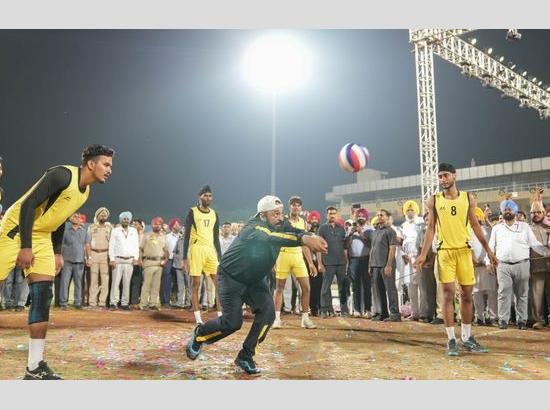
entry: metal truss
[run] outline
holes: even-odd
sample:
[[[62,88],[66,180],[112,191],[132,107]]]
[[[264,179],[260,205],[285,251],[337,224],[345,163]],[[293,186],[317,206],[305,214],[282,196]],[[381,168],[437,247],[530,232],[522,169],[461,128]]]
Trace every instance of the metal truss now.
[[[494,58],[490,49],[485,52],[458,37],[472,30],[466,29],[417,29],[409,31],[409,41],[414,44],[415,50],[419,128],[419,139],[421,174],[422,206],[424,211],[428,200],[439,188],[437,175],[438,159],[436,112],[434,88],[433,54],[437,55],[461,69],[462,73],[468,77],[479,78],[483,87],[491,87],[501,91],[503,98],[512,98],[518,100],[520,107],[531,108],[537,110],[541,119],[550,119],[550,87],[543,89],[542,81],[535,78],[526,78],[527,72],[520,73],[514,72],[515,65],[508,66],[503,64],[504,58]]]

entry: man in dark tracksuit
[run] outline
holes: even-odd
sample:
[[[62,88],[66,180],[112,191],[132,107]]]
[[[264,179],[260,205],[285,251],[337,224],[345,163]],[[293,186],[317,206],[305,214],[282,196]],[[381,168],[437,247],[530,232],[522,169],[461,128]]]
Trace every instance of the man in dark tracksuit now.
[[[288,221],[283,221],[283,205],[279,198],[272,196],[266,196],[259,201],[257,209],[258,213],[243,229],[224,254],[219,265],[217,281],[223,315],[196,327],[189,340],[186,353],[190,359],[195,360],[201,352],[203,343],[210,344],[226,337],[240,329],[243,321],[242,303],[248,304],[255,316],[252,326],[234,363],[249,374],[256,374],[260,372],[252,359],[260,343],[266,338],[267,332],[275,317],[273,297],[268,285],[267,278],[273,268],[281,247],[306,246],[317,252],[326,252],[326,242],[318,236],[310,235],[304,231],[292,227]]]

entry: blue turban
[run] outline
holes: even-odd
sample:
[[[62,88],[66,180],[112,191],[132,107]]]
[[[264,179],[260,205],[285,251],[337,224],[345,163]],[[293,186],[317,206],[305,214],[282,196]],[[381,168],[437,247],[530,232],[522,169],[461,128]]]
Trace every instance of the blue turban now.
[[[518,205],[513,201],[509,199],[505,200],[500,203],[500,210],[503,215],[505,209],[508,208],[510,208],[511,209],[513,214],[515,215],[518,213],[519,209]]]
[[[130,222],[132,221],[132,217],[133,217],[132,213],[128,211],[124,211],[126,212],[122,212],[119,216],[119,221],[121,222],[124,218],[128,218]]]

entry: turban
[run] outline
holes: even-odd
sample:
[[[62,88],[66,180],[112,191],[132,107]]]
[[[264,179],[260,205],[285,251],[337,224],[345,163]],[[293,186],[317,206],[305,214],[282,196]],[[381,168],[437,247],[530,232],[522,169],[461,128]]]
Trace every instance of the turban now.
[[[412,200],[409,200],[405,202],[402,209],[404,214],[406,214],[408,210],[412,209],[414,211],[415,215],[418,215],[420,211],[419,208],[418,204],[416,202]]]
[[[376,217],[373,217],[371,221],[371,225],[375,226],[377,224],[378,220],[379,219],[375,216]]]
[[[315,217],[319,222],[321,219],[320,214],[318,211],[314,210],[310,212],[307,219],[308,223],[312,223],[311,222]]]
[[[105,207],[99,207],[101,208],[97,209],[94,215],[94,221],[96,221],[101,213],[105,213],[106,214],[106,218],[109,218],[110,214],[110,211]]]
[[[201,196],[206,193],[212,193],[212,191],[209,185],[204,185],[200,190],[198,194],[198,196]]]
[[[178,218],[173,218],[169,221],[169,225],[168,223],[170,229],[172,229],[175,224],[178,223],[181,227],[181,220]]]
[[[356,218],[361,218],[368,219],[369,215],[367,210],[363,208],[360,208],[356,210],[355,213]]]
[[[132,213],[128,211],[123,211],[119,216],[119,220],[121,223],[124,218],[128,218],[131,223],[133,217]]]
[[[518,205],[513,201],[509,199],[506,200],[502,201],[500,204],[500,209],[501,213],[504,213],[504,211],[506,208],[510,208],[511,209],[513,214],[516,215],[519,209]]]
[[[438,172],[448,172],[454,174],[456,173],[456,169],[455,168],[452,164],[446,163],[440,163],[438,167]]]
[[[153,218],[152,217],[151,225],[157,225],[155,224],[160,223],[162,225],[164,222],[162,218],[158,216],[157,216]]]
[[[483,221],[485,218],[485,214],[481,208],[477,207],[475,209],[475,214],[478,219]]]
[[[83,213],[80,214],[80,219],[83,224],[86,223],[86,215]]]
[[[534,201],[531,205],[530,213],[531,212],[540,211],[544,213],[545,211],[542,201]]]

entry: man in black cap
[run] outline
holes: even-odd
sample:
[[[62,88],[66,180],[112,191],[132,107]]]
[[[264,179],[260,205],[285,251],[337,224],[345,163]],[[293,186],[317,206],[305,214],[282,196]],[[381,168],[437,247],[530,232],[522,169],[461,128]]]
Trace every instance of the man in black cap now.
[[[191,279],[191,297],[195,320],[197,324],[203,323],[201,316],[199,300],[199,293],[202,274],[210,275],[213,283],[216,284],[216,274],[218,266],[218,262],[221,257],[221,250],[219,238],[219,219],[217,213],[210,207],[212,200],[212,191],[208,185],[204,185],[198,193],[199,198],[198,205],[191,208],[187,216],[185,223],[183,255],[183,268],[184,272],[189,272]],[[222,315],[219,297],[216,294],[216,305],[218,312],[218,316]]]
[[[465,191],[459,191],[456,185],[456,171],[453,165],[446,163],[440,163],[438,171],[438,178],[443,192],[438,192],[428,200],[428,225],[422,250],[414,265],[416,272],[421,272],[431,246],[437,226],[437,236],[438,240],[437,257],[439,279],[442,286],[444,295],[443,312],[446,331],[448,337],[447,352],[448,356],[458,356],[458,348],[454,331],[454,313],[455,281],[461,288],[461,337],[463,350],[473,352],[488,352],[486,348],[480,345],[471,334],[471,322],[473,318],[473,303],[472,294],[475,277],[471,251],[469,243],[470,239],[470,226],[480,243],[487,253],[488,258],[495,267],[499,262],[490,247],[480,226],[475,213],[476,203],[475,198]]]
[[[324,253],[328,250],[326,242],[318,236],[307,233],[303,230],[295,228],[284,219],[283,205],[278,197],[267,195],[258,202],[256,216],[250,220],[223,255],[218,272],[218,285],[223,311],[223,315],[195,328],[187,344],[186,354],[192,361],[198,358],[204,344],[210,344],[227,337],[241,328],[243,321],[242,305],[247,302],[255,316],[251,328],[235,361],[236,365],[249,374],[256,375],[261,371],[256,367],[253,357],[258,349],[258,345],[264,340],[275,318],[274,300],[266,279],[273,268],[282,246],[289,247],[307,246],[311,251]]]

